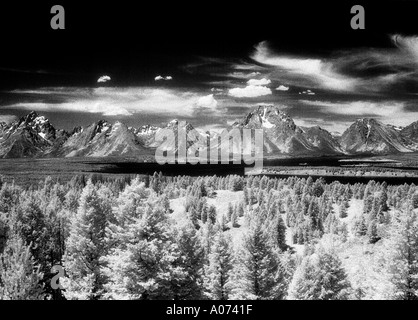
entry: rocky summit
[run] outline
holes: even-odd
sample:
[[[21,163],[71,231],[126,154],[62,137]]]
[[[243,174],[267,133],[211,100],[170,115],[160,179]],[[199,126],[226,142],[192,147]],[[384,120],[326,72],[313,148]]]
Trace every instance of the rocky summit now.
[[[299,127],[279,106],[263,105],[256,108],[243,117],[241,121],[236,122],[228,129],[262,129],[264,134],[264,156],[280,155],[301,156],[376,154],[387,154],[418,151],[418,121],[406,127],[401,128],[386,124],[371,118],[357,119],[339,138],[319,126],[311,127]],[[0,122],[0,158],[46,157],[105,157],[114,156],[137,157],[154,155],[155,149],[162,143],[155,139],[157,132],[162,129],[151,125],[147,125],[136,128],[127,126],[121,122],[110,123],[102,119],[86,127],[76,127],[70,132],[55,128],[47,118],[33,111],[18,120],[8,124]],[[172,141],[165,141],[166,145],[171,143],[174,150],[179,150],[176,144],[179,126],[183,126],[184,131],[188,133],[194,129],[191,123],[173,120],[163,128],[173,130],[174,134]],[[206,141],[218,139],[218,135],[211,132],[204,133],[198,132],[194,141],[187,141],[187,147],[198,144],[202,148],[207,146]]]

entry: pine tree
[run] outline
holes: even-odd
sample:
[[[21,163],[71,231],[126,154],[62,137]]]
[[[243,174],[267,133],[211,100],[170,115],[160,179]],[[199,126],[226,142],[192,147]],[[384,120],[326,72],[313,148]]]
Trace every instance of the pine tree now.
[[[245,204],[241,202],[241,203],[238,204],[238,217],[243,217],[245,213],[244,205]]]
[[[272,233],[273,237],[273,242],[281,251],[285,251],[289,248],[287,244],[286,243],[286,228],[283,220],[280,214],[274,220],[272,225],[273,227]]]
[[[339,217],[342,218],[342,219],[347,217],[347,207],[345,202],[344,202],[340,205],[339,210]]]
[[[204,252],[203,248],[195,229],[192,225],[187,225],[182,228],[177,236],[177,243],[180,255],[178,260],[176,263],[177,268],[181,268],[183,272],[181,279],[176,279],[178,282],[174,289],[174,297],[181,300],[200,299],[203,297],[203,274]]]
[[[216,207],[212,205],[211,205],[208,210],[208,220],[213,224],[215,224],[217,220],[217,216]]]
[[[215,238],[209,257],[209,263],[205,269],[205,290],[207,298],[214,300],[225,300],[229,299],[231,287],[230,279],[231,277],[231,272],[233,268],[233,255],[231,246],[232,240],[222,232],[218,232]]]
[[[248,188],[246,187],[244,187],[243,190],[244,201],[245,205],[248,205],[249,203],[249,199]]]
[[[416,213],[411,210],[406,210],[394,223],[392,233],[393,235],[390,242],[389,247],[391,254],[389,261],[389,265],[390,281],[394,284],[395,290],[392,295],[394,299],[409,300],[418,300],[418,218]]]
[[[351,286],[349,282],[345,271],[340,260],[335,253],[318,250],[320,252],[305,256],[300,265],[296,271],[289,289],[289,298],[297,300],[345,300],[349,299],[351,292]]]
[[[227,214],[228,221],[231,221],[231,218],[234,211],[232,204],[229,201],[228,205]]]
[[[242,250],[237,258],[234,271],[234,284],[231,296],[234,299],[283,299],[285,294],[284,289],[285,285],[283,271],[279,263],[279,258],[277,253],[270,244],[268,232],[263,225],[260,219],[253,220],[248,234],[244,237]]]
[[[221,215],[219,222],[219,226],[222,231],[223,232],[228,230],[228,228],[226,224],[227,223],[227,219],[225,215]]]
[[[13,235],[8,240],[4,251],[0,256],[0,300],[42,300],[44,297],[43,289],[40,284],[43,277],[42,273],[39,270],[39,266],[36,266],[30,251],[30,247],[25,245],[23,240],[18,235]]]
[[[359,216],[361,217],[356,217],[354,224],[353,233],[354,231],[355,235],[359,237],[364,236],[367,234],[368,228],[366,224],[366,220],[364,217],[364,215]]]
[[[70,299],[99,299],[103,293],[103,286],[106,280],[103,271],[104,264],[102,258],[107,254],[108,248],[106,242],[106,234],[109,220],[111,219],[112,209],[105,186],[99,189],[89,180],[81,195],[79,208],[77,214],[72,218],[71,225],[70,235],[65,248],[67,248],[64,259],[64,267],[68,278],[63,280],[65,283],[65,296]]]
[[[234,210],[234,211],[231,217],[231,225],[234,229],[235,228],[239,227],[238,221],[237,210]]]
[[[375,219],[371,221],[370,222],[367,231],[367,235],[369,239],[369,243],[373,244],[380,240],[381,239],[378,234],[377,225],[377,223]]]
[[[179,243],[185,244],[181,235],[177,243],[166,209],[160,204],[160,199],[150,197],[145,204],[144,213],[129,228],[126,237],[126,248],[113,248],[108,256],[104,259],[107,263],[104,269],[104,273],[108,278],[108,282],[105,287],[108,292],[105,297],[109,297],[113,299],[174,299],[183,294],[181,289],[186,280],[188,275],[184,267]]]
[[[208,209],[206,205],[204,205],[203,207],[202,205],[201,212],[201,220],[202,224],[205,224],[208,220]]]

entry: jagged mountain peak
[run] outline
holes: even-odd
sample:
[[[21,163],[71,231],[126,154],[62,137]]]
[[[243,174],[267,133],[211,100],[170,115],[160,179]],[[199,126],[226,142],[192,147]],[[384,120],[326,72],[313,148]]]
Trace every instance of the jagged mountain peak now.
[[[297,156],[306,155],[326,155],[347,153],[352,154],[365,153],[386,154],[396,152],[418,151],[418,120],[405,127],[397,127],[389,124],[385,124],[374,118],[357,118],[346,131],[337,138],[321,126],[307,127],[299,127],[285,111],[285,107],[279,106],[262,104],[257,106],[241,119],[237,121],[231,126],[241,129],[263,129],[264,146],[264,155],[284,154]],[[56,130],[45,116],[33,111],[13,122],[8,124],[4,123],[0,124],[0,157],[4,157],[87,156],[115,156],[119,155],[140,156],[144,154],[152,154],[152,150],[160,145],[160,141],[156,139],[156,134],[161,128],[150,125],[144,125],[138,128],[128,127],[122,122],[118,121],[112,123],[104,119],[97,121],[86,127],[76,127],[69,133],[63,130]],[[189,132],[195,128],[189,122],[174,119],[162,127],[173,129],[176,138],[172,141],[174,150],[178,149],[175,145],[179,129]],[[187,141],[187,149],[193,143],[205,148],[207,139],[217,138],[217,133],[198,131],[200,137],[194,141]]]
[[[176,130],[180,127],[179,126],[184,129],[188,132],[195,129],[194,128],[193,125],[187,121],[175,119],[174,119],[167,123],[166,128]]]
[[[260,105],[253,110],[254,111],[249,112],[242,122],[239,123],[238,126],[246,127],[270,129],[275,127],[275,125],[280,126],[284,125],[292,130],[296,130],[297,128],[292,118],[291,118],[283,111],[278,106],[272,105]]]
[[[390,125],[387,125],[373,118],[361,118],[363,119],[358,119],[342,134],[340,141],[344,149],[351,153],[383,153],[406,152],[410,152],[402,138],[399,131]]]
[[[31,112],[21,118],[26,122],[32,122],[35,118],[39,117],[38,113],[35,111],[31,111]]]

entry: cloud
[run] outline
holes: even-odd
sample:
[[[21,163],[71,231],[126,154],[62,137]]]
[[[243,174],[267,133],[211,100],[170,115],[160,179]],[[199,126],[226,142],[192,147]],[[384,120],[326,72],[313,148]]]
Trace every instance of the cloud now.
[[[380,93],[397,92],[409,95],[408,89],[418,81],[418,36],[391,35],[391,39],[394,46],[387,48],[371,48],[349,49],[332,52],[325,57],[296,56],[272,50],[270,44],[264,41],[255,46],[255,50],[251,56],[254,61],[265,66],[268,70],[263,73],[268,75],[269,79],[276,81],[282,81],[294,86],[310,87],[314,89],[322,89],[339,93],[359,93],[373,95]]]
[[[324,114],[331,114],[348,116],[352,116],[357,118],[368,117],[373,117],[390,124],[404,126],[409,124],[416,120],[418,116],[418,112],[412,112],[407,110],[405,102],[395,101],[384,101],[380,102],[368,101],[335,102],[325,101],[316,101],[300,100],[301,103],[312,106],[319,107],[319,111]]]
[[[400,49],[409,56],[418,64],[418,36],[408,36],[396,35],[392,35],[391,38],[392,42]]]
[[[219,88],[214,88],[216,87],[210,89],[212,90],[210,91],[215,92],[223,92],[223,89]]]
[[[316,118],[305,117],[303,118],[297,117],[293,117],[294,122],[298,126],[305,127],[309,127],[318,126],[329,131],[330,133],[339,134],[340,134],[346,130],[352,123],[352,121],[337,121],[339,120],[328,121],[325,119],[320,117]]]
[[[99,83],[105,83],[111,80],[111,77],[106,75],[102,75],[104,76],[99,77],[97,81]]]
[[[17,120],[17,116],[13,115],[0,115],[0,123],[7,123],[7,124],[12,122],[16,120]]]
[[[249,85],[258,86],[263,86],[267,85],[271,83],[271,80],[263,78],[261,79],[251,79],[247,81],[248,86]]]
[[[308,95],[315,95],[315,92],[314,92],[309,89],[308,90],[300,92],[299,93],[299,94]]]
[[[248,85],[247,87],[243,88],[234,88],[229,90],[229,95],[233,97],[242,98],[251,98],[263,96],[272,94],[272,91],[268,88],[264,86],[262,86]]]
[[[51,112],[97,113],[106,116],[130,116],[136,113],[161,114],[186,117],[192,117],[198,109],[205,108],[215,109],[219,104],[212,95],[204,96],[199,92],[184,92],[183,89],[164,89],[149,87],[109,88],[102,87],[98,88],[43,88],[35,90],[15,90],[10,92],[20,95],[17,103],[3,106],[9,109],[19,109]],[[25,102],[25,96],[29,98]]]
[[[288,86],[280,85],[280,86],[276,88],[276,90],[281,91],[288,91],[289,89],[289,87]]]
[[[356,83],[356,79],[339,73],[331,62],[329,62],[319,59],[294,57],[276,54],[271,51],[267,42],[261,42],[256,47],[255,53],[252,55],[252,59],[260,63],[282,69],[282,70],[294,75],[305,77],[323,87],[328,89],[340,91],[352,91],[355,87]]]
[[[250,79],[258,76],[261,75],[261,72],[257,71],[251,72],[250,73],[246,70],[242,71],[236,71],[228,73],[227,76],[231,78],[242,79]]]
[[[198,107],[212,109],[216,109],[218,105],[218,103],[216,99],[214,98],[213,94],[209,94],[211,95],[204,96],[198,99],[196,104]]]
[[[163,80],[168,81],[173,79],[173,77],[171,76],[166,76],[164,77],[160,75],[159,74],[156,78],[155,76],[155,81],[159,81]]]

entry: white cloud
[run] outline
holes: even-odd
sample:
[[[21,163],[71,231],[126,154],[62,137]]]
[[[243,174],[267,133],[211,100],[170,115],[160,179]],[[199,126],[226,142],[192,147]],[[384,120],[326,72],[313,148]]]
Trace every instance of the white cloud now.
[[[315,92],[314,92],[309,89],[308,90],[300,92],[299,93],[299,94],[308,95],[315,95]]]
[[[13,121],[17,120],[17,116],[13,115],[0,115],[0,123],[2,123],[3,122],[8,124],[9,123],[13,122]]]
[[[251,57],[252,59],[268,68],[268,77],[272,80],[285,82],[289,85],[310,87],[314,89],[323,89],[340,92],[371,93],[386,92],[391,89],[393,85],[402,84],[406,82],[413,83],[418,81],[418,36],[412,36],[392,35],[391,39],[396,48],[372,48],[352,49],[336,52],[330,56],[316,58],[291,55],[273,51],[266,42],[259,43]],[[402,87],[397,85],[397,90]]]
[[[241,98],[250,98],[268,95],[272,94],[272,91],[268,88],[264,86],[260,86],[250,85],[244,88],[234,88],[229,90],[229,95],[234,97]]]
[[[28,102],[24,101],[9,105],[3,106],[12,109],[20,109],[40,111],[93,113],[102,114],[106,116],[129,116],[136,113],[163,114],[186,117],[192,117],[198,108],[216,108],[218,103],[212,95],[207,96],[203,96],[198,92],[184,92],[183,90],[154,88],[150,87],[108,88],[102,87],[92,90],[89,88],[48,88],[33,90],[17,90],[11,91],[15,94],[35,94],[47,96],[60,97],[52,102]],[[62,102],[54,102],[57,100],[65,100]]]
[[[248,73],[248,72],[246,69],[245,72],[241,71],[235,71],[226,75],[229,77],[239,79],[250,79],[257,76],[261,75],[261,72],[256,71]]]
[[[293,117],[294,122],[298,126],[305,127],[309,127],[318,126],[324,129],[325,129],[331,133],[335,133],[340,134],[346,130],[352,123],[351,121],[327,121],[326,119],[320,118],[305,118]]]
[[[256,46],[256,50],[252,57],[256,62],[276,67],[284,70],[292,74],[306,77],[314,81],[319,85],[325,88],[340,91],[352,91],[355,87],[356,83],[356,79],[341,74],[336,71],[332,63],[318,59],[293,57],[275,54],[271,52],[266,42],[262,42]]]
[[[156,78],[155,76],[155,81],[159,81],[163,80],[168,81],[173,79],[173,77],[171,76],[166,76],[164,77],[160,75],[159,74]]]
[[[412,36],[393,35],[391,38],[394,44],[413,59],[415,60],[415,63],[418,63],[418,36]]]
[[[280,86],[276,88],[276,90],[281,91],[288,91],[289,89],[289,87],[288,86],[280,85]]]
[[[385,101],[381,102],[363,101],[341,102],[317,101],[300,100],[301,103],[308,105],[319,107],[321,108],[319,111],[326,114],[347,115],[360,118],[363,117],[374,117],[386,123],[400,126],[404,126],[409,124],[416,120],[418,116],[418,112],[407,111],[405,103],[397,101]]]
[[[197,106],[199,107],[212,109],[216,109],[218,105],[218,103],[216,99],[214,98],[213,94],[209,94],[211,95],[204,96],[198,99],[196,103]]]
[[[99,83],[105,83],[111,80],[111,77],[106,75],[102,75],[104,76],[99,77],[97,81]]]
[[[267,85],[271,83],[271,80],[263,78],[261,79],[251,79],[247,81],[248,86],[249,85],[258,86],[263,86]]]

